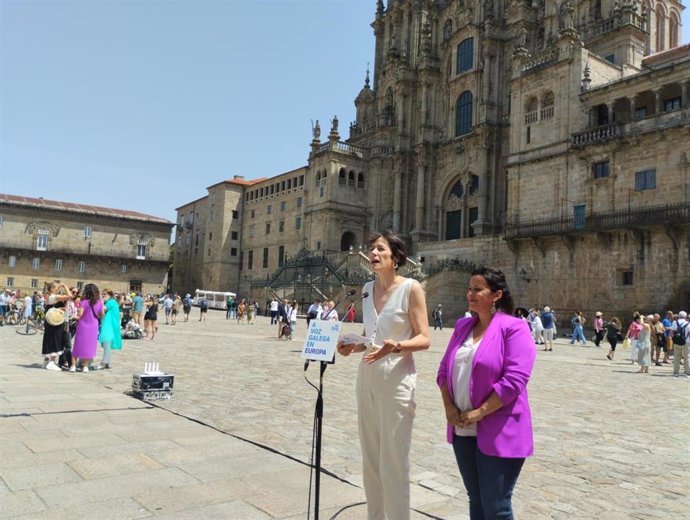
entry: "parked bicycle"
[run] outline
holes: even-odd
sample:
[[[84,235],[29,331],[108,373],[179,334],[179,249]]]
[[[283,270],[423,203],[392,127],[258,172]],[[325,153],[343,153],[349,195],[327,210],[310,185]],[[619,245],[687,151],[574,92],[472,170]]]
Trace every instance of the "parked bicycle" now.
[[[39,330],[42,331],[44,330],[44,324],[45,314],[42,308],[39,307],[30,317],[26,318],[23,316],[20,317],[19,325],[25,325],[25,328],[17,328],[16,332],[23,335],[31,335],[36,334]]]

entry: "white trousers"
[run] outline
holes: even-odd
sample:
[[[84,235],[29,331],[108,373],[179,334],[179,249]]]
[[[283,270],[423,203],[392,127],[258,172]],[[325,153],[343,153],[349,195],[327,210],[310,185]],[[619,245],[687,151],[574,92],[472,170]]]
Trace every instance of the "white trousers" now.
[[[416,372],[412,355],[391,354],[373,364],[360,363],[357,382],[358,420],[360,443],[363,456],[363,482],[367,500],[368,520],[410,520],[409,452],[416,404],[414,397],[416,382]]]

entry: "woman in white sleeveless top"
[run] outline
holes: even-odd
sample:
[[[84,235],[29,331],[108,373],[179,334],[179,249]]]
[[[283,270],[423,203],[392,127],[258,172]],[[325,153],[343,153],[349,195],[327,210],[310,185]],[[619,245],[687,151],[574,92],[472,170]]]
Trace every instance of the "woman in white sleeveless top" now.
[[[376,234],[371,240],[369,256],[372,270],[378,275],[377,280],[366,283],[362,292],[369,294],[363,301],[364,337],[369,338],[367,344],[338,344],[339,353],[346,356],[354,352],[365,352],[359,368],[357,383],[358,421],[360,441],[363,457],[363,479],[367,503],[369,520],[406,520],[410,518],[409,454],[415,409],[416,372],[412,352],[429,349],[430,336],[424,292],[417,281],[396,274],[396,269],[404,264],[407,258],[402,240],[393,233]]]

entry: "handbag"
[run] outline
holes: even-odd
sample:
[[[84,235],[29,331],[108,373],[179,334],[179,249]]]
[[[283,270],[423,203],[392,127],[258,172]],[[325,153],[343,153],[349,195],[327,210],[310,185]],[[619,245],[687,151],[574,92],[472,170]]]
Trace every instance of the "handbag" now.
[[[623,348],[631,348],[631,342],[630,338],[625,338],[623,342]]]

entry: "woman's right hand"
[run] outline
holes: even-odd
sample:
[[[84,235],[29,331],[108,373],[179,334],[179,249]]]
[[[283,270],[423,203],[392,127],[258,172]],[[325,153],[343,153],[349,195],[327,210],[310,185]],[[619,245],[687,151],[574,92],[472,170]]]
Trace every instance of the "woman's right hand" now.
[[[453,404],[445,405],[445,411],[447,422],[451,425],[455,427],[460,425],[460,419],[461,411]]]
[[[354,352],[363,352],[366,348],[364,344],[345,344],[340,340],[337,345],[337,349],[338,353],[344,356],[348,356]]]

